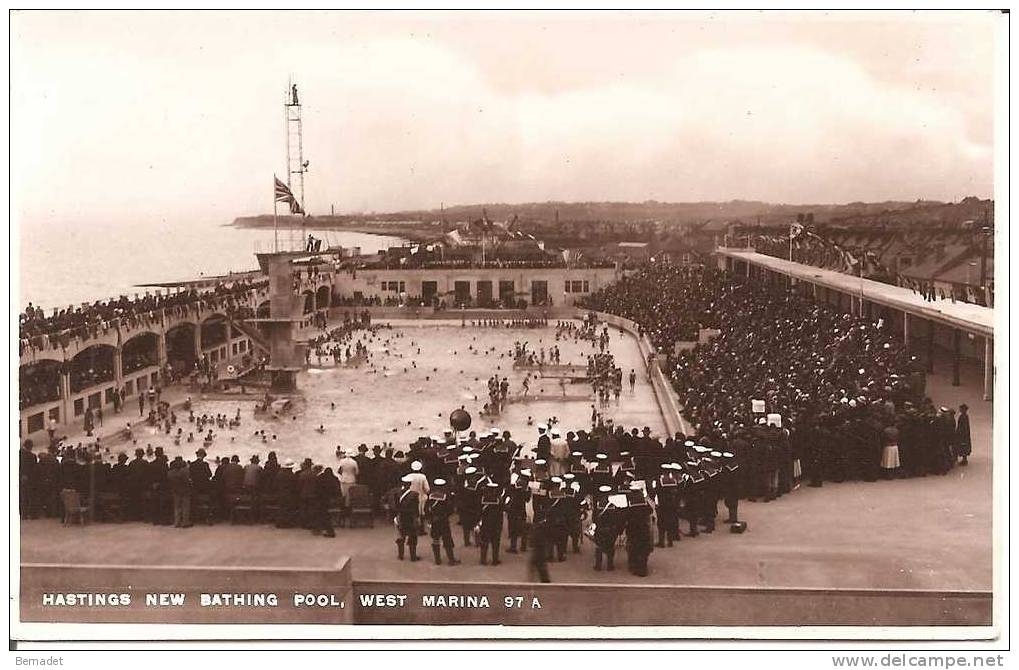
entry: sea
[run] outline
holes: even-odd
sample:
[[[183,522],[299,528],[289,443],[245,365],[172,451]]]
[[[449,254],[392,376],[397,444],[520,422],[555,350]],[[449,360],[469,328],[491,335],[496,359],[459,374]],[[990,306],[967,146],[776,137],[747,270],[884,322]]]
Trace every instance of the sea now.
[[[273,251],[273,230],[238,228],[211,223],[207,225],[190,225],[185,229],[176,229],[169,225],[104,226],[101,233],[94,227],[76,225],[37,227],[25,225],[20,228],[20,267],[14,274],[19,279],[20,311],[30,303],[47,310],[112,298],[122,295],[133,296],[152,289],[140,288],[140,284],[176,281],[257,269],[255,253]],[[332,246],[360,247],[362,253],[372,253],[405,242],[397,237],[358,233],[319,230],[310,232]],[[301,233],[280,230],[280,249],[300,244]]]

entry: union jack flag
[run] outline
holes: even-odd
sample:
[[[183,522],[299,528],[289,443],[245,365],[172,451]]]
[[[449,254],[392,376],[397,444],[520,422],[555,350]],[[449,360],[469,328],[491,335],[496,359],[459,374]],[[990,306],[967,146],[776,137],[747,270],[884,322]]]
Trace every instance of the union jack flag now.
[[[295,197],[288,186],[281,181],[274,174],[274,196],[276,202],[285,202],[289,203],[291,214],[304,214],[303,210],[300,204]]]

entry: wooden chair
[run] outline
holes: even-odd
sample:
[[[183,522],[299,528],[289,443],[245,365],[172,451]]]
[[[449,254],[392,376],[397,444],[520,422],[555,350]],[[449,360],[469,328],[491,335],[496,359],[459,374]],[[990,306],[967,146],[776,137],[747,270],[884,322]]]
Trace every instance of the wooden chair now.
[[[366,520],[369,527],[374,527],[374,521],[373,500],[369,487],[355,484],[350,487],[348,491],[348,500],[350,524],[353,528],[358,519],[362,519]]]
[[[281,508],[278,498],[273,495],[266,495],[261,498],[261,503],[259,507],[259,522],[264,523],[275,524],[279,520]]]
[[[254,499],[251,495],[245,494],[241,494],[233,497],[230,513],[230,520],[232,524],[238,523],[238,519],[247,519],[248,522],[252,522],[256,519]]]
[[[89,508],[87,504],[82,504],[78,491],[73,489],[63,489],[61,492],[61,500],[64,508],[63,517],[63,524],[78,523],[85,526],[88,522]]]
[[[123,502],[119,493],[113,492],[104,492],[99,494],[98,506],[101,520],[105,522],[115,522],[119,523],[124,521],[124,509]]]
[[[211,498],[209,494],[197,494],[192,497],[191,517],[193,522],[201,521],[207,525],[213,525],[213,511],[211,502]]]
[[[349,509],[344,503],[342,495],[335,498],[330,504],[327,511],[334,526],[337,527],[347,527],[349,518]]]

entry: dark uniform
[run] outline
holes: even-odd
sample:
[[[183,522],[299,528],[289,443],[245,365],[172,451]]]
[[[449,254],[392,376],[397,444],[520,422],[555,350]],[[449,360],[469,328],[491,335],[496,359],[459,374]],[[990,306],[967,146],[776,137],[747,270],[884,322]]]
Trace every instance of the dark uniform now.
[[[528,485],[528,479],[521,475],[508,490],[505,499],[505,507],[510,543],[508,553],[517,553],[517,544],[520,540],[520,550],[526,553],[528,541],[526,503],[532,498]]]
[[[674,541],[679,541],[680,537],[678,525],[679,501],[679,479],[670,466],[662,465],[662,474],[652,483],[656,504],[656,517],[658,533],[657,547],[673,546]]]
[[[706,478],[699,468],[699,461],[691,460],[680,464],[685,476],[681,478],[682,482],[680,497],[680,517],[688,522],[688,535],[692,537],[699,536],[699,523],[700,513],[703,507],[704,490],[706,483]]]
[[[566,553],[568,529],[569,504],[566,499],[566,492],[559,488],[559,483],[555,482],[549,493],[549,503],[546,513],[546,525],[550,542],[548,549],[549,560],[552,560],[554,549],[556,559],[561,562],[566,560]]]
[[[417,493],[409,488],[409,484],[405,483],[405,489],[398,495],[396,503],[396,513],[394,520],[398,536],[396,540],[399,560],[404,560],[405,545],[409,548],[410,560],[415,561],[420,560],[416,552],[417,544],[419,513],[419,498]]]
[[[735,452],[723,452],[722,456],[721,469],[719,476],[719,489],[728,513],[725,523],[738,523],[738,506],[742,491],[741,490],[742,476],[739,457]],[[734,448],[738,447],[738,441],[733,441]]]
[[[279,512],[276,522],[277,528],[289,528],[297,526],[300,506],[300,500],[296,475],[293,471],[293,464],[284,465],[277,473],[274,482],[274,491],[279,507]]]
[[[481,512],[481,488],[483,477],[475,468],[468,468],[474,472],[465,472],[461,488],[458,492],[456,498],[457,509],[459,517],[459,523],[462,527],[464,546],[471,546],[471,533],[480,520]]]
[[[31,440],[26,440],[19,452],[19,510],[21,518],[25,519],[34,518],[37,505],[38,496],[37,473],[38,457],[32,452],[33,444]]]
[[[601,570],[603,557],[605,557],[607,570],[614,570],[614,559],[616,542],[625,522],[625,511],[617,507],[608,501],[608,497],[611,491],[602,490],[596,495],[593,516],[594,525],[593,536],[595,547],[595,570]]]
[[[492,566],[500,565],[499,550],[502,530],[504,507],[502,489],[496,482],[489,482],[482,492],[479,534],[480,552],[480,563],[486,566],[489,547],[492,552]]]
[[[636,576],[644,577],[648,575],[648,560],[653,548],[652,532],[650,522],[651,508],[641,491],[629,491],[628,496],[628,503],[626,523],[626,539],[629,570]]]
[[[450,518],[454,511],[452,496],[447,492],[445,480],[438,479],[433,482],[433,487],[426,502],[425,513],[430,523],[430,531],[433,555],[436,565],[441,565],[440,543],[444,548],[450,566],[459,564],[453,553],[453,543],[450,526]]]
[[[580,485],[575,482],[575,477],[568,472],[563,478],[567,481],[566,496],[563,503],[565,507],[566,535],[571,541],[573,553],[580,553],[580,545],[582,533],[582,523],[586,502],[579,491]]]

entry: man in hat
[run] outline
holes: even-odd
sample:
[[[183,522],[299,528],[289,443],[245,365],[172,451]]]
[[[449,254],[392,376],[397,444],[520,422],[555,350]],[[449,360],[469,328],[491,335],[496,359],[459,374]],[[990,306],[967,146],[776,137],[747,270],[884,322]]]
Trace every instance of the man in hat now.
[[[480,564],[487,565],[488,548],[491,548],[492,556],[492,566],[500,565],[499,550],[502,531],[504,505],[502,489],[496,482],[488,481],[482,491],[481,500],[481,511],[478,536],[480,545]]]
[[[628,505],[626,517],[626,539],[628,563],[631,573],[640,577],[646,577],[648,573],[648,559],[653,549],[653,538],[650,520],[652,510],[640,490],[632,490],[628,495]]]
[[[657,547],[672,547],[674,542],[680,539],[678,526],[679,500],[679,479],[674,471],[671,463],[665,463],[660,466],[661,472],[657,478],[652,482],[652,490],[656,503],[656,518],[658,534]]]
[[[337,447],[337,454],[339,458],[337,469],[342,497],[346,505],[348,498],[348,494],[350,487],[357,483],[360,470],[360,466],[356,460],[348,455],[346,451],[340,447]]]
[[[566,552],[569,522],[569,505],[566,501],[566,494],[563,488],[563,480],[559,477],[552,477],[547,484],[549,493],[548,497],[549,501],[545,511],[546,529],[549,540],[548,552],[549,560],[553,559],[553,550],[556,558],[560,563],[566,560]]]
[[[333,538],[335,534],[329,509],[340,503],[340,482],[329,467],[316,474],[315,484],[314,519],[313,530],[315,534],[321,533],[326,537]]]
[[[145,450],[141,448],[135,448],[135,458],[128,464],[127,473],[127,490],[128,498],[127,502],[128,518],[132,520],[140,520],[148,518],[149,512],[146,503],[148,490],[150,486],[149,464],[145,459]],[[62,477],[63,481],[69,481],[64,473],[64,464],[68,462],[73,463],[73,459],[66,459],[62,460]]]
[[[453,551],[454,545],[451,534],[450,517],[453,513],[454,509],[451,492],[445,479],[437,478],[433,480],[426,506],[426,516],[429,520],[433,554],[436,566],[442,564],[440,545],[444,548],[449,565],[456,565],[461,562],[455,558]]]
[[[951,469],[955,461],[953,446],[956,429],[955,419],[950,414],[951,410],[947,407],[941,405],[938,409],[931,422],[930,432],[932,437],[931,472],[941,475],[947,474]]]
[[[296,474],[300,505],[300,524],[302,528],[309,529],[313,528],[313,516],[316,493],[316,484],[315,479],[317,474],[314,470],[314,465],[311,458],[305,458],[302,463],[300,469]]]
[[[423,520],[425,509],[425,504],[430,490],[428,480],[426,476],[423,472],[423,465],[421,461],[416,460],[411,463],[411,472],[407,474],[412,480],[411,488],[417,493],[419,504],[419,515]],[[420,524],[419,533],[424,534],[423,524]]]
[[[276,521],[277,528],[289,528],[297,525],[300,512],[300,499],[297,476],[294,471],[295,463],[292,459],[286,459],[280,467],[274,481],[274,492],[279,508],[279,514]]]
[[[602,570],[603,556],[606,561],[606,569],[610,571],[614,570],[615,545],[624,523],[624,511],[612,504],[609,499],[614,491],[611,486],[604,485],[599,488],[594,497],[593,524],[593,538],[595,545],[595,562],[594,569],[598,571]]]
[[[22,519],[34,518],[37,506],[38,494],[37,473],[38,458],[33,452],[34,444],[31,439],[27,439],[22,443],[19,453],[19,511]]]
[[[563,503],[566,523],[566,533],[571,542],[573,553],[580,553],[580,544],[582,537],[582,518],[587,508],[587,503],[581,492],[581,487],[574,474],[568,472],[563,475],[565,496]]]
[[[505,501],[505,506],[510,544],[506,552],[514,554],[518,553],[517,544],[520,540],[520,551],[527,552],[527,518],[526,505],[532,496],[529,487],[530,470],[524,469],[514,479],[508,489]]]
[[[396,541],[399,560],[403,560],[405,555],[405,546],[409,549],[410,561],[420,560],[416,552],[420,510],[418,494],[411,488],[415,480],[409,475],[405,475],[402,479],[403,487],[395,502],[395,511],[394,522],[397,532],[397,537]]]
[[[167,478],[173,501],[173,507],[174,527],[183,528],[191,527],[190,514],[192,487],[190,469],[181,456],[177,455],[170,464]]]
[[[372,467],[374,464],[373,460],[368,453],[368,448],[366,444],[362,443],[358,448],[358,454],[354,458],[358,467],[358,471],[356,474],[356,483],[372,488]]]
[[[209,483],[212,479],[212,471],[205,459],[206,455],[205,449],[199,448],[195,453],[195,459],[186,467],[191,470],[192,490],[192,495],[197,496],[209,495]]]
[[[456,503],[459,520],[462,529],[464,546],[471,546],[471,534],[480,520],[481,512],[481,488],[483,484],[483,477],[475,466],[467,466],[464,470],[461,486],[456,496]]]

